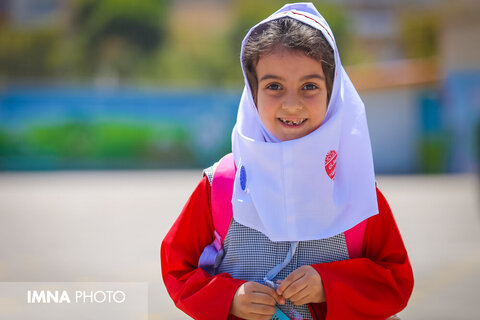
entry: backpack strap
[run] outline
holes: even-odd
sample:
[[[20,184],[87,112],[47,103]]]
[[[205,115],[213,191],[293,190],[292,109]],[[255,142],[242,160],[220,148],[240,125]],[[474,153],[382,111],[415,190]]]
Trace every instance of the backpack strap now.
[[[212,166],[204,170],[203,175],[208,177],[211,187],[211,204],[212,218],[214,226],[214,239],[212,243],[206,247],[199,258],[198,266],[208,273],[214,275],[217,267],[219,266],[224,255],[223,246],[223,242],[228,231],[233,215],[231,201],[233,193],[233,186],[236,170],[233,157],[231,153],[225,156],[218,162]]]
[[[347,245],[348,253],[350,258],[358,258],[362,257],[362,253],[364,237],[366,230],[367,223],[367,219],[366,219],[350,229],[344,232],[345,240]],[[377,182],[375,182],[375,186],[377,189]]]
[[[358,224],[350,229],[344,232],[345,239],[348,251],[349,257],[350,259],[354,258],[358,258],[362,257],[363,241],[367,223],[367,220],[364,220]]]
[[[233,193],[233,187],[236,171],[233,154],[229,153],[220,160],[214,172],[211,187],[211,205],[213,222],[215,230],[220,238],[220,242],[223,243],[231,222],[233,214],[231,201]]]

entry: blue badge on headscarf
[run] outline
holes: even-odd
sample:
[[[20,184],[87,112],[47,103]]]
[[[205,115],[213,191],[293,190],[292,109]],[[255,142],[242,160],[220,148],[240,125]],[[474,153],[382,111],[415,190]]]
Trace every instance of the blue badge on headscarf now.
[[[246,171],[244,166],[242,166],[240,172],[240,185],[242,190],[245,191],[246,189],[246,179],[247,179],[246,175]]]

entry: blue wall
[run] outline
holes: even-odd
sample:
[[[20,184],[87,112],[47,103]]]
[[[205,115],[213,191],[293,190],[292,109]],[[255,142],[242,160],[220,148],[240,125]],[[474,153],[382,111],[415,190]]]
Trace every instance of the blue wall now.
[[[89,88],[49,87],[41,88],[17,87],[5,89],[0,93],[0,169],[14,169],[127,168],[147,168],[204,166],[208,165],[229,149],[231,129],[234,123],[239,97],[239,92],[191,91],[166,91],[126,88],[111,90],[100,90]],[[132,147],[122,150],[122,135],[131,144],[144,145],[143,151]],[[105,154],[116,143],[116,151]],[[98,141],[103,141],[103,151],[99,149]],[[73,135],[66,141],[65,135]],[[179,144],[183,150],[179,153]],[[178,159],[173,156],[177,152]]]

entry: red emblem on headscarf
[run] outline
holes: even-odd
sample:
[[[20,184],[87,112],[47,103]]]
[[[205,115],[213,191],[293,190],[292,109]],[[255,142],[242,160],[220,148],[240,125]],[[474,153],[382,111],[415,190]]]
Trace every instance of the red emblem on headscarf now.
[[[330,151],[329,151],[325,158],[325,169],[328,176],[333,180],[335,176],[336,168],[337,156],[337,152],[333,150],[332,150]]]

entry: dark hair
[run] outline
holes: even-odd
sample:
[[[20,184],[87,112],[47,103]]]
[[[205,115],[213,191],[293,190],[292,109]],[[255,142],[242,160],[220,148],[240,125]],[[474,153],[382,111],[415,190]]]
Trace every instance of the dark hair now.
[[[299,21],[288,17],[285,17],[262,24],[252,31],[245,45],[243,53],[242,61],[255,101],[256,99],[258,82],[256,72],[256,66],[261,56],[267,55],[279,46],[304,53],[305,55],[314,59],[320,62],[326,78],[327,94],[327,104],[330,99],[335,71],[335,63],[333,49],[323,35],[321,31]]]

